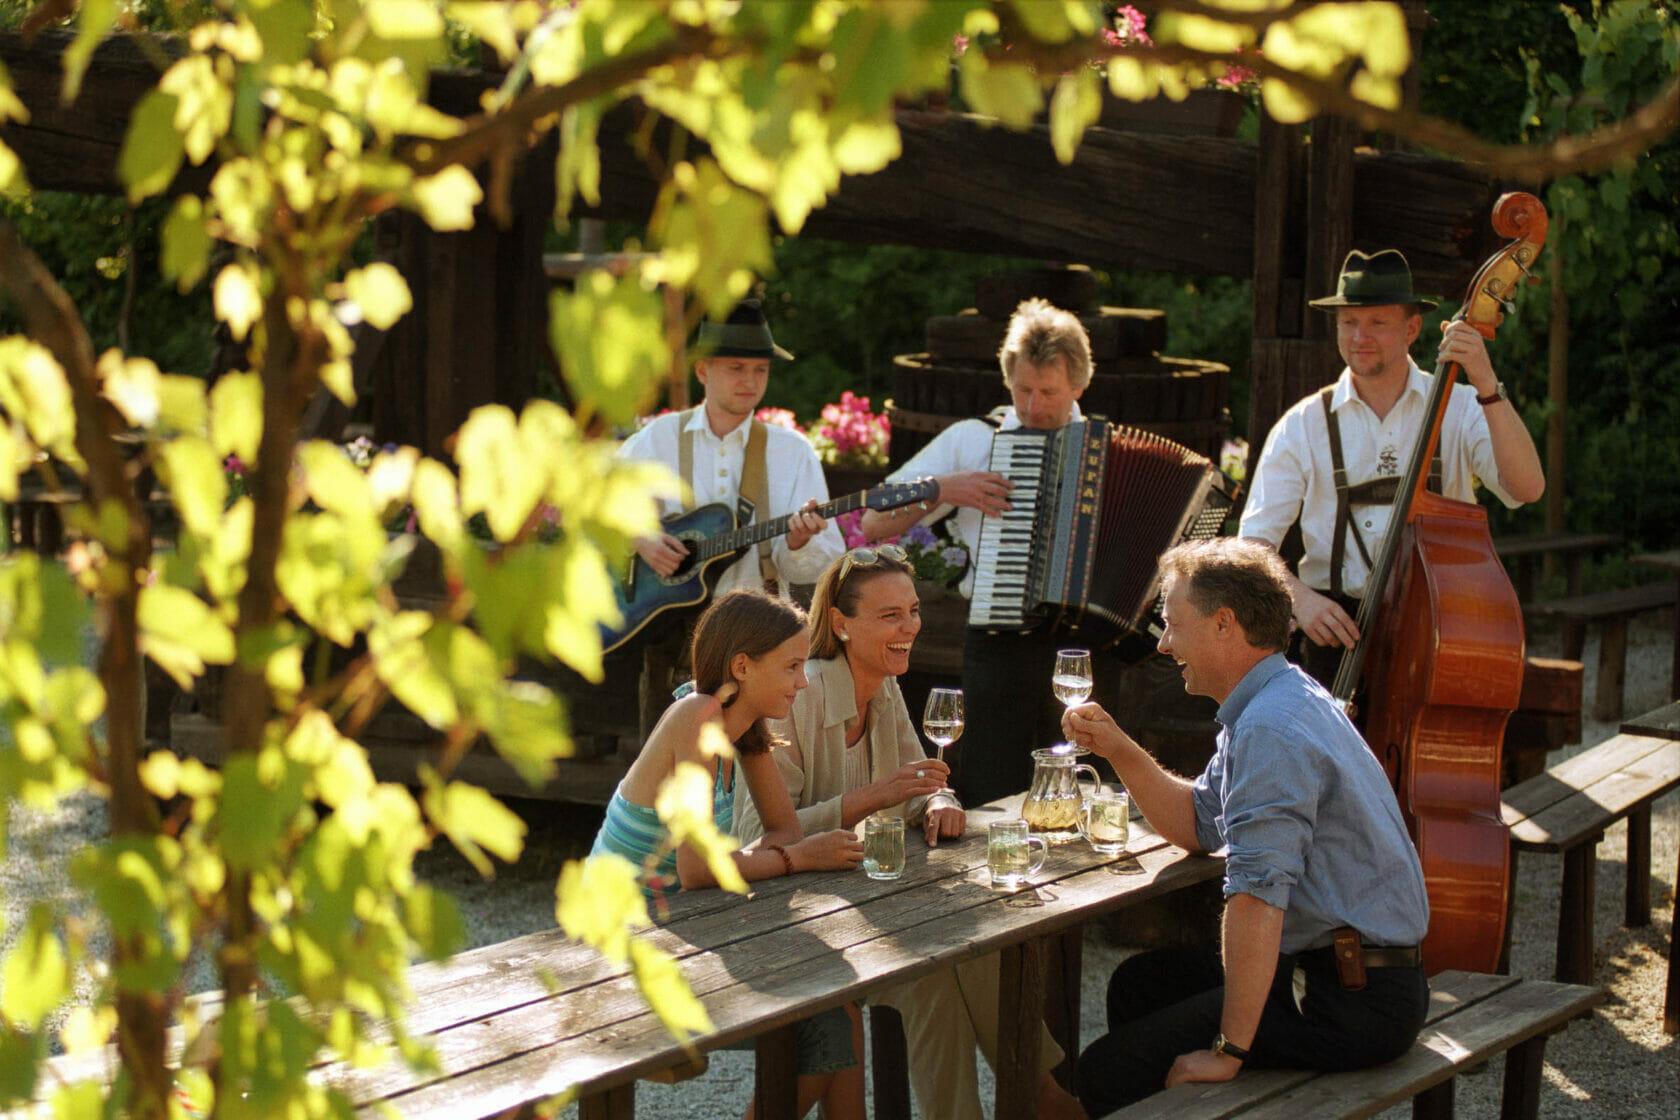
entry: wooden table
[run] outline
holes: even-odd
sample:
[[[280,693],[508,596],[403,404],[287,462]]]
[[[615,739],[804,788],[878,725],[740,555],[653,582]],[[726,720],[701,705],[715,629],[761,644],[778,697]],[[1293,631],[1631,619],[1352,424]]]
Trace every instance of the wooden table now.
[[[665,922],[644,937],[673,956],[712,1020],[713,1030],[693,1040],[700,1051],[757,1037],[759,1117],[793,1117],[792,1034],[790,1025],[818,1011],[985,953],[1002,951],[997,1116],[1031,1117],[1035,1110],[1040,1020],[1044,1003],[1043,948],[1048,939],[1093,917],[1222,875],[1221,860],[1187,855],[1135,819],[1127,853],[1100,857],[1081,841],[1054,847],[1032,887],[1013,894],[990,889],[985,866],[985,826],[1017,811],[1019,797],[970,811],[968,836],[931,850],[912,832],[905,875],[895,882],[872,881],[859,872],[807,873],[758,883],[750,900],[713,889],[675,897]],[[410,1119],[494,1117],[576,1087],[585,1120],[632,1116],[635,1079],[680,1064],[688,1055],[646,1007],[628,973],[554,931],[531,935],[410,971],[417,992],[409,1027],[435,1045],[441,1068],[421,1076],[396,1063],[369,1070],[334,1066],[321,1075],[347,1092],[365,1116],[388,1104]]]
[[[1513,581],[1520,601],[1525,604],[1534,601],[1535,562],[1551,555],[1561,556],[1565,558],[1567,595],[1581,594],[1583,579],[1583,560],[1587,553],[1613,548],[1621,544],[1621,538],[1614,534],[1558,532],[1528,534],[1496,538],[1493,542],[1496,552],[1512,571]]]
[[[1673,573],[1680,585],[1680,548],[1667,551],[1634,555],[1629,558],[1631,562],[1638,565],[1656,568]],[[1680,608],[1676,609],[1674,645],[1671,651],[1671,678],[1670,699],[1680,699]]]

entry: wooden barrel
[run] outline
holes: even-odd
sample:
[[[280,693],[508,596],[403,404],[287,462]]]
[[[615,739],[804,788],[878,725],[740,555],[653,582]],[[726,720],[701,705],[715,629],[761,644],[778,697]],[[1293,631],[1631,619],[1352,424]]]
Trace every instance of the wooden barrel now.
[[[1083,412],[1148,430],[1183,444],[1217,462],[1231,421],[1226,406],[1230,367],[1211,361],[1152,356],[1120,358],[1099,367],[1080,402]],[[1011,401],[997,365],[940,361],[925,353],[895,356],[893,405],[888,412],[893,428],[889,461],[897,468],[947,426],[959,419],[983,415]]]
[[[1166,319],[1163,310],[1113,307],[1104,307],[1078,312],[1089,338],[1094,365],[1100,369],[1104,364],[1121,358],[1152,355],[1164,348],[1166,340]],[[1007,315],[999,319],[971,308],[956,315],[933,317],[926,322],[927,353],[941,361],[971,362],[995,366],[1007,329]]]

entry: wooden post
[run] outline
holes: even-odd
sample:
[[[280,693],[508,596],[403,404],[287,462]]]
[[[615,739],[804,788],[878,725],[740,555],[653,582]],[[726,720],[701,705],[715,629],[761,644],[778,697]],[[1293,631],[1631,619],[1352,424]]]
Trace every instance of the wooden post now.
[[[415,306],[390,332],[372,375],[374,425],[379,439],[415,444],[427,455],[447,457],[446,443],[474,407],[495,402],[519,409],[536,394],[538,372],[548,362],[547,315],[548,283],[542,260],[542,242],[553,204],[552,144],[541,145],[526,157],[512,184],[514,220],[503,230],[485,212],[474,229],[452,233],[434,233],[417,217],[405,214],[398,217],[400,247],[394,262],[408,281]]]
[[[1334,379],[1337,369],[1332,318],[1307,307],[1307,300],[1334,291],[1342,259],[1353,242],[1354,146],[1358,130],[1351,124],[1324,117],[1313,122],[1311,139],[1303,144],[1302,130],[1262,117],[1257,153],[1253,279],[1254,304],[1249,426],[1249,470],[1254,468],[1265,439],[1278,417],[1300,398]]]

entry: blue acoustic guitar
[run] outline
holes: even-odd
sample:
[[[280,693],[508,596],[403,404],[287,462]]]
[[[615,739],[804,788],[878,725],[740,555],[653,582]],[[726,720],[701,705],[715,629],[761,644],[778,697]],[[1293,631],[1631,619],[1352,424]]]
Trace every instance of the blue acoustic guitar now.
[[[760,542],[786,534],[790,515],[737,527],[736,512],[724,503],[712,503],[664,520],[662,531],[686,543],[690,554],[670,577],[661,577],[638,556],[633,556],[628,577],[614,586],[618,605],[625,624],[619,630],[602,626],[603,652],[613,652],[648,634],[646,629],[657,619],[666,622],[705,603],[729,562],[742,551]],[[826,519],[861,508],[884,511],[938,498],[938,484],[933,479],[883,485],[871,490],[853,493],[815,507],[814,512]]]

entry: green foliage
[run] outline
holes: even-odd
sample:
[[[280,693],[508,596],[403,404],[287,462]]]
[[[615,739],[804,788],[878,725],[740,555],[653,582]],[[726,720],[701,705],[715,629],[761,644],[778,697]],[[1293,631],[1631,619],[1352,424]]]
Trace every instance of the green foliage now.
[[[788,408],[809,422],[845,388],[880,405],[892,395],[894,355],[924,351],[927,318],[953,314],[974,303],[977,282],[984,276],[1036,264],[981,254],[920,250],[888,245],[858,245],[783,237],[776,244],[775,269],[765,282],[765,306],[777,340],[799,359],[775,370],[767,403]]]
[[[1501,330],[1496,359],[1536,431],[1544,423],[1553,255],[1569,297],[1569,388],[1564,522],[1573,529],[1614,531],[1647,548],[1671,547],[1679,538],[1670,481],[1680,470],[1680,449],[1666,436],[1680,420],[1680,352],[1674,345],[1675,300],[1680,284],[1680,238],[1672,216],[1680,210],[1680,141],[1672,137],[1635,161],[1593,176],[1568,175],[1549,184],[1542,195],[1552,220],[1537,282],[1519,295],[1517,312]],[[1510,124],[1534,139],[1583,133],[1647,103],[1680,69],[1680,5],[1670,0],[1584,1],[1578,4],[1499,10],[1515,37],[1503,58],[1522,62],[1523,97]],[[1496,80],[1474,92],[1492,105],[1511,105],[1518,87],[1511,65],[1500,65]],[[1539,514],[1537,507],[1522,512],[1493,511],[1495,529],[1535,528]],[[1473,22],[1447,28],[1465,35],[1464,50],[1481,49]],[[1485,125],[1497,137],[1498,121]]]
[[[160,368],[200,376],[208,369],[215,346],[205,291],[190,284],[185,294],[155,280],[160,266],[158,231],[168,214],[167,206],[153,201],[132,209],[117,198],[40,191],[20,198],[0,197],[0,218],[12,225],[63,286],[87,322],[96,352],[120,344],[131,355],[150,357]],[[23,327],[8,299],[0,293],[0,335],[19,332]]]
[[[969,50],[958,66],[962,97],[1013,125],[1034,119],[1049,96],[1056,155],[1067,160],[1091,112],[1095,80],[1062,64],[1095,49],[1099,6],[1088,2],[735,4],[590,0],[562,6],[335,0],[178,5],[160,0],[145,15],[194,25],[131,121],[119,163],[128,201],[90,204],[85,228],[25,197],[10,214],[101,333],[82,340],[73,321],[42,335],[74,344],[0,343],[0,495],[44,456],[103,505],[74,507],[76,575],[24,555],[0,560],[0,702],[12,734],[0,747],[0,794],[44,802],[74,787],[109,792],[116,834],[79,857],[74,874],[116,936],[96,950],[86,924],[37,910],[3,963],[0,1107],[31,1093],[47,1043],[38,1027],[67,999],[69,969],[104,952],[94,1007],[71,1016],[62,1041],[84,1047],[132,1039],[116,1082],[59,1089],[64,1107],[161,1120],[175,1082],[162,1045],[166,1027],[187,1028],[187,1053],[217,1052],[214,1065],[183,1076],[226,1114],[321,1116],[348,1112],[338,1091],[305,1075],[323,1060],[364,1061],[383,1040],[419,1065],[430,1059],[402,1025],[404,971],[411,952],[443,955],[460,927],[448,901],[413,882],[414,854],[445,837],[484,870],[520,853],[519,820],[452,770],[481,740],[530,781],[546,779],[570,746],[559,698],[514,671],[532,655],[600,675],[600,624],[613,614],[606,566],[654,525],[652,497],[669,473],[617,462],[597,431],[647,400],[668,362],[655,289],[665,283],[720,312],[772,267],[771,221],[792,236],[846,174],[868,173],[899,152],[892,106],[947,88],[953,35],[1011,34],[1010,49]],[[395,448],[356,470],[335,447],[295,440],[304,409],[321,388],[353,405],[351,324],[393,325],[414,306],[407,280],[389,265],[357,259],[370,217],[405,208],[439,231],[469,229],[502,199],[504,158],[557,127],[559,198],[590,198],[599,187],[593,125],[607,104],[634,95],[705,143],[710,156],[648,151],[663,177],[642,261],[620,279],[590,278],[552,308],[561,369],[578,407],[483,408],[465,420],[446,462]],[[1391,4],[1310,6],[1261,34],[1211,18],[1162,28],[1161,39],[1204,53],[1254,38],[1314,74],[1351,75],[1361,95],[1386,101],[1397,65]],[[915,278],[888,252],[849,265],[874,304],[813,306],[777,322],[792,340],[842,324],[866,377],[878,377],[928,316],[965,306],[984,260]],[[672,1031],[704,1030],[707,1016],[667,954],[626,932],[647,922],[634,882],[609,860],[564,871],[556,915],[568,931],[627,963]],[[217,674],[229,754],[219,775],[140,742],[141,652],[189,686]],[[375,781],[356,736],[393,696],[434,729],[440,748],[419,794]],[[742,889],[702,769],[686,766],[658,795],[672,837],[706,856],[720,884]],[[504,58],[507,77],[469,120],[430,108],[427,73],[464,47],[463,27]],[[156,472],[180,524],[173,552],[152,558],[147,521],[111,446],[120,434]],[[405,606],[390,587],[416,543],[387,535],[384,519],[406,505],[441,562],[445,587],[436,601]],[[177,977],[194,944],[215,943],[226,997],[219,1022],[200,1024],[182,1013]],[[114,25],[116,4],[83,3],[65,77],[74,89],[91,44]],[[207,387],[190,375],[204,371],[211,318],[244,348],[244,366]],[[98,676],[64,658],[90,610],[110,646]],[[181,167],[215,164],[204,195],[167,204],[157,197]],[[1176,94],[1210,75],[1206,59],[1147,71],[1153,86]],[[46,287],[10,258],[0,278],[21,303]],[[231,454],[250,465],[231,504],[221,460]],[[183,799],[167,831],[156,824],[153,795]],[[940,292],[935,309],[906,310],[916,289]],[[258,1003],[259,976],[295,999]],[[796,258],[775,298],[804,282]],[[488,547],[465,529],[480,519],[493,537]],[[702,747],[727,752],[714,726]]]

